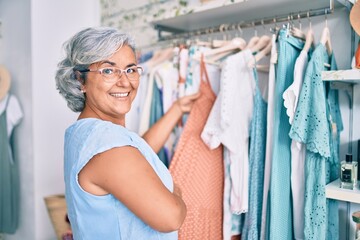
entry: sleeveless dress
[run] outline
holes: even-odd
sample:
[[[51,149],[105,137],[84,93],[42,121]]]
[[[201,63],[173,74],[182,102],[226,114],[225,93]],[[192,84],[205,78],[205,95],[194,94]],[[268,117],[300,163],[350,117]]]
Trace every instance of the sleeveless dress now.
[[[217,240],[222,240],[222,228],[223,188],[224,174],[222,152],[222,145],[211,151],[201,139],[201,133],[204,127],[216,97],[210,85],[204,62],[201,60],[201,78],[200,87],[201,95],[195,103],[190,113],[183,131],[181,135],[173,158],[170,164],[169,169],[174,181],[182,190],[182,196],[187,208],[187,215],[182,226],[179,230],[179,239],[188,240],[202,240],[206,239]]]
[[[18,125],[23,116],[23,114],[17,99],[12,95],[7,95],[0,103],[0,190],[0,233],[13,234],[16,232],[19,224],[19,209],[20,199],[19,164],[17,160],[13,155],[13,151],[11,142],[12,134],[14,127]]]
[[[279,33],[278,42],[278,49],[279,53],[278,62],[276,66],[276,79],[274,101],[273,151],[271,163],[270,182],[270,195],[269,209],[270,213],[269,222],[270,240],[288,240],[293,238],[291,186],[290,182],[291,174],[291,139],[289,136],[289,131],[291,126],[282,99],[283,92],[293,83],[295,61],[303,48],[304,42],[288,34],[287,30],[281,29]]]
[[[241,237],[248,240],[259,240],[261,235],[262,207],[264,178],[266,143],[267,112],[267,104],[261,94],[259,86],[259,80],[257,74],[257,70],[253,68],[256,84],[256,92],[254,100],[253,118],[252,118],[250,138],[249,163],[249,209],[245,216],[243,231]]]
[[[145,223],[133,213],[120,201],[111,194],[97,196],[84,191],[81,187],[78,181],[78,175],[81,170],[88,162],[95,155],[115,147],[130,146],[137,148],[146,159],[164,184],[171,191],[173,191],[173,184],[171,176],[165,165],[161,162],[156,154],[144,140],[135,133],[119,125],[110,122],[92,118],[85,118],[77,121],[68,128],[65,133],[64,162],[65,196],[74,239],[79,240],[83,239],[90,240],[106,239],[145,240],[177,240],[177,231],[165,233],[161,232],[155,230]]]

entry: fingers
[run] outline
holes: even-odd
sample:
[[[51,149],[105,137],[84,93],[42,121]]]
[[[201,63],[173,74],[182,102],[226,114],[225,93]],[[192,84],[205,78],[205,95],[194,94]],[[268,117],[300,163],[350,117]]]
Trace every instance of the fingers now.
[[[187,97],[192,100],[194,100],[198,98],[199,96],[200,98],[201,92],[197,92],[197,93],[186,96]]]
[[[199,92],[197,92],[197,93],[181,97],[181,98],[176,101],[177,104],[182,113],[186,113],[190,112],[195,101],[196,100],[200,97],[201,93]]]

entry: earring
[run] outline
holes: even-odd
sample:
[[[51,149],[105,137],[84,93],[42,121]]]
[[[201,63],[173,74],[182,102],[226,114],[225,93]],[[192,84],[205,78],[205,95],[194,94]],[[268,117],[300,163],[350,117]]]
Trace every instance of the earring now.
[[[82,89],[81,90],[81,91],[84,95],[85,91]]]

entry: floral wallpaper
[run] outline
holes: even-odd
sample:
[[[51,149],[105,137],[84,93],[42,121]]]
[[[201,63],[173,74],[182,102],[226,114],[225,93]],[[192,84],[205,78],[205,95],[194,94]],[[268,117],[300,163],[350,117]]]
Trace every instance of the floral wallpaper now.
[[[217,6],[221,6],[231,4],[236,2],[245,1],[243,0],[167,0],[147,0],[142,6],[130,9],[124,7],[125,0],[100,0],[101,6],[101,24],[104,26],[110,26],[118,28],[132,35],[135,39],[138,48],[154,45],[158,40],[158,33],[151,23],[154,21],[166,19],[191,13],[207,5],[214,4]]]

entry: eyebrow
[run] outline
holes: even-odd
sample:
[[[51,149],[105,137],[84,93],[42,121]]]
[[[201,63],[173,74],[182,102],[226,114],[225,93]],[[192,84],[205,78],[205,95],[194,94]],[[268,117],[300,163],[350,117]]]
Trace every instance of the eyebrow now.
[[[111,61],[106,60],[102,62],[101,63],[100,65],[108,63],[107,64],[113,65],[111,66],[116,66],[116,63],[115,62],[111,62]],[[128,67],[136,66],[136,64],[135,63],[131,63],[129,64],[124,68],[130,68]]]

